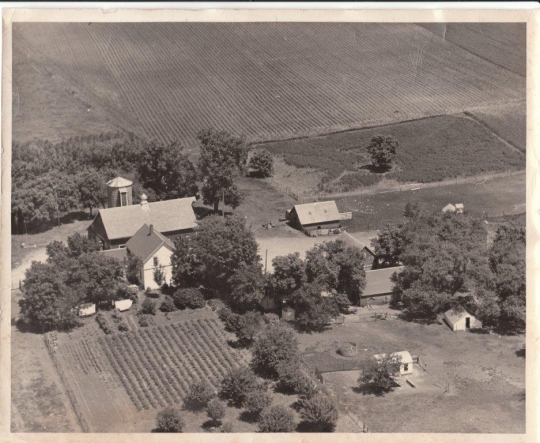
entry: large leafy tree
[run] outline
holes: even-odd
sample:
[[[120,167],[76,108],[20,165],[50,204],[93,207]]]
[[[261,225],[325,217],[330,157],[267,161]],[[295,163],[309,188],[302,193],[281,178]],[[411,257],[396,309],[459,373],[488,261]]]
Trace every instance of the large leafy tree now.
[[[197,184],[197,174],[194,166],[188,158],[182,152],[183,148],[178,143],[174,142],[170,144],[162,144],[154,140],[149,143],[141,153],[139,157],[138,172],[141,182],[145,188],[152,191],[156,199],[163,200],[195,195],[198,189]]]
[[[300,253],[296,252],[288,255],[275,257],[272,261],[274,272],[270,280],[272,289],[276,295],[285,298],[289,296],[306,282],[306,276],[305,263],[300,257]]]
[[[373,166],[378,169],[385,170],[389,168],[396,155],[396,151],[399,146],[399,142],[391,136],[385,136],[377,135],[372,138],[367,148],[368,153],[370,154]]]
[[[243,312],[257,309],[264,296],[265,282],[265,277],[262,272],[260,264],[249,266],[243,263],[237,268],[229,279],[229,284],[231,288],[229,299],[231,306],[238,311]]]
[[[225,204],[235,208],[241,203],[242,197],[236,183],[237,177],[245,169],[246,157],[246,152],[243,146],[244,139],[233,136],[225,131],[219,131],[212,129],[208,129],[198,132],[198,138],[200,145],[200,156],[198,166],[203,181],[202,192],[204,203],[213,205],[215,214],[219,209],[219,201],[224,198]]]
[[[258,177],[268,177],[272,176],[274,170],[273,161],[273,157],[271,153],[266,149],[260,149],[254,151],[251,156],[249,162],[249,167],[252,171],[252,174]]]
[[[105,207],[107,200],[106,184],[107,180],[107,176],[103,173],[93,168],[88,168],[88,169],[77,175],[78,188],[80,199],[80,203],[83,208],[87,208],[90,212],[90,216],[92,216],[92,210],[100,206]]]
[[[403,225],[387,225],[384,229],[379,232],[377,238],[372,242],[375,254],[378,258],[378,264],[383,265],[394,266],[400,264],[401,256],[406,246],[406,240]]]
[[[401,360],[401,356],[391,353],[381,355],[377,358],[373,357],[363,362],[360,376],[358,382],[361,386],[366,385],[375,392],[381,394],[391,391],[395,385],[394,379],[400,372]]]
[[[330,323],[331,319],[339,315],[341,299],[334,294],[329,292],[322,286],[316,283],[312,283],[305,285],[293,293],[289,299],[289,303],[294,307],[296,324],[300,329],[308,332],[315,331],[322,331]]]
[[[230,278],[243,266],[250,268],[259,266],[260,258],[257,252],[258,246],[253,234],[245,224],[244,219],[235,216],[225,218],[217,216],[210,216],[201,221],[197,234],[185,242],[176,242],[178,249],[174,251],[172,260],[173,266],[173,281],[177,284],[183,282],[189,282],[197,284],[202,284],[208,288],[218,291],[228,297],[232,289],[231,284],[236,280]]]
[[[335,402],[327,395],[321,392],[308,398],[304,398],[299,401],[300,405],[300,415],[304,421],[310,424],[312,431],[319,432],[332,432],[335,428],[339,415]]]

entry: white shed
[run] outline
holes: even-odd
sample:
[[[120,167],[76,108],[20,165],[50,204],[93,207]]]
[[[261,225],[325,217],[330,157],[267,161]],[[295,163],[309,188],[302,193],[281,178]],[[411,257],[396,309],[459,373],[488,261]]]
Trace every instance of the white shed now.
[[[81,317],[85,317],[90,316],[96,313],[96,305],[93,303],[84,303],[86,304],[81,304],[79,308],[79,316]]]
[[[457,331],[481,328],[483,324],[477,318],[460,305],[457,305],[444,313],[443,321],[454,331]]]
[[[119,310],[121,312],[126,311],[130,309],[133,303],[133,300],[129,299],[124,299],[126,300],[122,300],[116,301],[114,302],[115,306],[115,308]]]
[[[456,210],[456,212],[459,213],[463,213],[464,211],[464,204],[462,203],[457,203],[455,204]]]
[[[456,212],[456,206],[452,205],[454,204],[449,203],[449,204],[442,208],[442,212],[446,213],[447,212]]]
[[[396,352],[391,354],[401,357],[400,374],[401,375],[413,374],[413,360],[411,354],[407,351]],[[375,359],[380,360],[388,354],[379,354],[374,356]]]

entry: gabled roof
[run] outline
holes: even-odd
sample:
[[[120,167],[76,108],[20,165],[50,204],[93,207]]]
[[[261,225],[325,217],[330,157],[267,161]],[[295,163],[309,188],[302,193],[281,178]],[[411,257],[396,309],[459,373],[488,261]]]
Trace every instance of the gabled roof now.
[[[371,249],[366,245],[361,242],[349,233],[347,231],[343,231],[338,235],[331,240],[340,240],[344,242],[347,246],[351,247],[355,247],[361,250],[365,248],[368,252],[374,256],[375,255]]]
[[[453,325],[463,318],[469,316],[473,316],[467,310],[460,305],[457,305],[445,312],[444,315],[449,322]]]
[[[132,185],[133,184],[131,181],[124,178],[118,176],[118,177],[115,178],[106,183],[108,187],[113,187],[117,188],[128,187]]]
[[[366,271],[366,285],[361,295],[363,297],[374,296],[392,293],[394,284],[391,279],[391,276],[395,273],[400,273],[404,269],[404,265],[400,267],[393,267],[380,269],[376,270]]]
[[[330,201],[320,202],[308,203],[310,204],[295,205],[294,208],[297,214],[299,220],[302,225],[306,225],[340,220],[340,214],[335,202],[336,201]]]
[[[154,229],[151,229],[149,225],[145,224],[127,241],[126,248],[134,255],[138,256],[144,264],[160,247],[164,246],[173,251],[174,245],[172,241]]]
[[[168,200],[150,203],[143,205],[139,204],[105,209],[101,209],[92,224],[97,223],[100,219],[109,240],[112,240],[132,237],[143,224],[153,224],[154,228],[163,233],[191,229],[196,227],[196,217],[192,207],[195,197],[189,197],[187,198]]]

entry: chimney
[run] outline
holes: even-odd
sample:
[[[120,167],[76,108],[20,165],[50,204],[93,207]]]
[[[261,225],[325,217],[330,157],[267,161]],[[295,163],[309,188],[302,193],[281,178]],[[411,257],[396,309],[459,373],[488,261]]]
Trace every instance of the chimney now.
[[[150,224],[149,227],[149,235],[150,237],[153,233],[153,224]]]

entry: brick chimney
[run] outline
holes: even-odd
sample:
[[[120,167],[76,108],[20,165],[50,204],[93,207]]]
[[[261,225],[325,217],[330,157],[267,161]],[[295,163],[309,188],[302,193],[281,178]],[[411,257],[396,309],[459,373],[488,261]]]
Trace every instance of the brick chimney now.
[[[149,235],[150,237],[153,233],[153,224],[150,224],[149,227]]]

